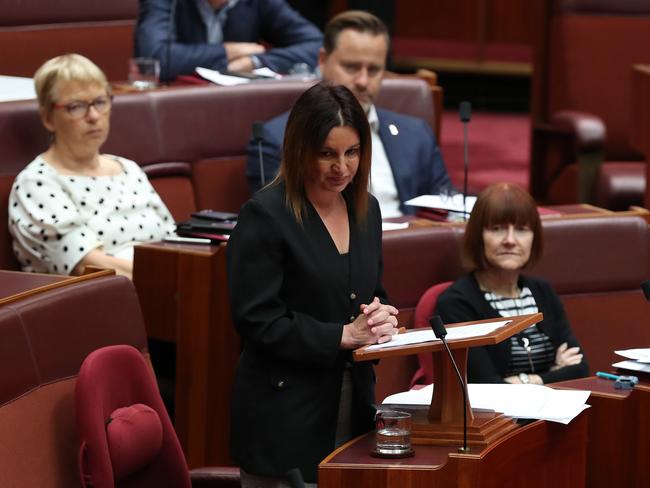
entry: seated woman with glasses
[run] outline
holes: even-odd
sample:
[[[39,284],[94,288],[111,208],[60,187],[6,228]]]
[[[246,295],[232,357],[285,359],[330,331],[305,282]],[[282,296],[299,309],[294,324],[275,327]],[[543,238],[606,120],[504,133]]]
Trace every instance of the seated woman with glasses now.
[[[47,61],[36,72],[34,78],[42,122],[51,135],[51,146],[24,168],[13,183],[9,203],[9,228],[12,235],[14,252],[25,271],[65,274],[80,274],[87,265],[116,269],[117,273],[131,277],[133,246],[138,243],[160,240],[174,231],[173,218],[139,166],[131,160],[100,153],[100,148],[107,139],[112,98],[106,76],[97,66],[85,57],[75,54],[66,54]]]
[[[496,345],[471,348],[468,354],[468,381],[474,383],[526,383],[541,384],[583,377],[588,374],[588,366],[570,326],[560,299],[546,281],[520,274],[523,269],[535,263],[542,256],[542,227],[535,202],[524,189],[509,183],[497,183],[488,187],[479,195],[466,227],[462,254],[464,263],[471,272],[458,280],[439,297],[436,310],[445,323],[451,323],[514,316],[542,312],[544,316],[543,321]]]

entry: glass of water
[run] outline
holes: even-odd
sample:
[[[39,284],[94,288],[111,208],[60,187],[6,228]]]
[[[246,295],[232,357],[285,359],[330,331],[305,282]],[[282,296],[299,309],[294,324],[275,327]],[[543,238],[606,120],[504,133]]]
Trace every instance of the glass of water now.
[[[411,445],[411,414],[406,412],[393,410],[379,410],[376,416],[376,445],[375,454],[382,457],[404,457],[413,455],[413,451]]]
[[[160,73],[160,64],[158,60],[159,59],[139,57],[137,58],[130,58],[129,63],[128,81],[136,90],[147,90],[156,88],[158,86]]]

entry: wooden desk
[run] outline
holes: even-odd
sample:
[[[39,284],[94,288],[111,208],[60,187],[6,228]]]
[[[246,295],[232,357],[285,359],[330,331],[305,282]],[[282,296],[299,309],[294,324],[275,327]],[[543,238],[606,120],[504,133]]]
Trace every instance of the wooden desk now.
[[[576,204],[552,205],[540,207],[540,217],[542,221],[556,219],[566,219],[600,218],[628,216],[642,216],[650,225],[650,210],[642,207],[632,206],[627,210],[621,211],[615,211],[599,207],[585,203],[578,203]],[[444,220],[440,220],[440,217],[431,212],[426,209],[422,209],[417,212],[416,217],[410,216],[401,217],[388,220],[399,222],[404,221],[409,222],[410,227],[445,226],[462,227],[466,226],[464,222],[451,222]],[[650,203],[646,203],[647,207]]]
[[[319,488],[351,487],[360,488],[388,488],[407,487],[411,488],[460,487],[474,488],[499,487],[534,487],[575,488],[585,486],[585,469],[587,430],[589,411],[581,414],[568,425],[539,421],[520,427],[487,448],[471,454],[457,454],[455,448],[414,445],[415,457],[396,460],[374,458],[369,454],[374,446],[374,433],[367,434],[349,442],[324,459],[319,466]]]
[[[230,400],[234,370],[240,351],[240,342],[231,320],[226,278],[225,246],[186,245],[166,243],[135,246],[134,265],[134,277],[149,337],[176,342],[175,427],[190,468],[209,465],[232,465],[229,450]]]
[[[650,464],[647,459],[650,448],[650,381],[643,382],[633,390],[615,390],[613,381],[594,377],[562,382],[551,385],[552,387],[591,390],[592,393],[587,402],[591,405],[588,432],[589,443],[587,449],[587,486],[591,488],[611,488],[646,487],[650,486]]]

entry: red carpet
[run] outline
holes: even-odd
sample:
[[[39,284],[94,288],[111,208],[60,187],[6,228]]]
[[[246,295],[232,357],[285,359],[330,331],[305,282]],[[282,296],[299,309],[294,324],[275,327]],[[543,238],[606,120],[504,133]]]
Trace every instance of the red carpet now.
[[[510,181],[528,188],[529,151],[530,143],[530,117],[526,114],[514,114],[475,112],[468,126],[469,154],[469,171],[468,188],[470,193],[477,193],[491,183],[499,181]],[[457,189],[462,190],[463,184],[463,127],[456,111],[445,111],[443,115],[441,141],[441,147],[446,166],[453,182]]]

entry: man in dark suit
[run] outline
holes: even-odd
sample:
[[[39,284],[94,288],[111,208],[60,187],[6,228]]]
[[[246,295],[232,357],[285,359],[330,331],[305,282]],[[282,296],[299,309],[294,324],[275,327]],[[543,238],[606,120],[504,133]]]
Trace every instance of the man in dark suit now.
[[[324,44],[319,53],[319,66],[323,79],[335,84],[344,85],[353,92],[366,111],[372,130],[372,170],[371,191],[379,201],[383,217],[394,217],[413,212],[415,208],[403,205],[405,200],[424,194],[434,194],[451,185],[440,151],[431,128],[421,119],[374,107],[373,102],[378,93],[384,72],[389,39],[386,27],[377,17],[362,11],[348,11],[334,17],[325,28]],[[266,184],[275,177],[280,163],[284,133],[288,115],[284,113],[264,124],[263,141],[264,180]],[[257,142],[252,138],[248,147],[247,176],[252,192],[262,187]]]
[[[137,56],[157,58],[160,62],[162,80],[170,80],[181,74],[192,74],[197,66],[220,70],[247,72],[259,67],[267,67],[279,73],[287,73],[295,64],[304,63],[314,68],[323,37],[318,29],[302,17],[283,0],[140,0],[138,21],[135,34],[135,52]]]

